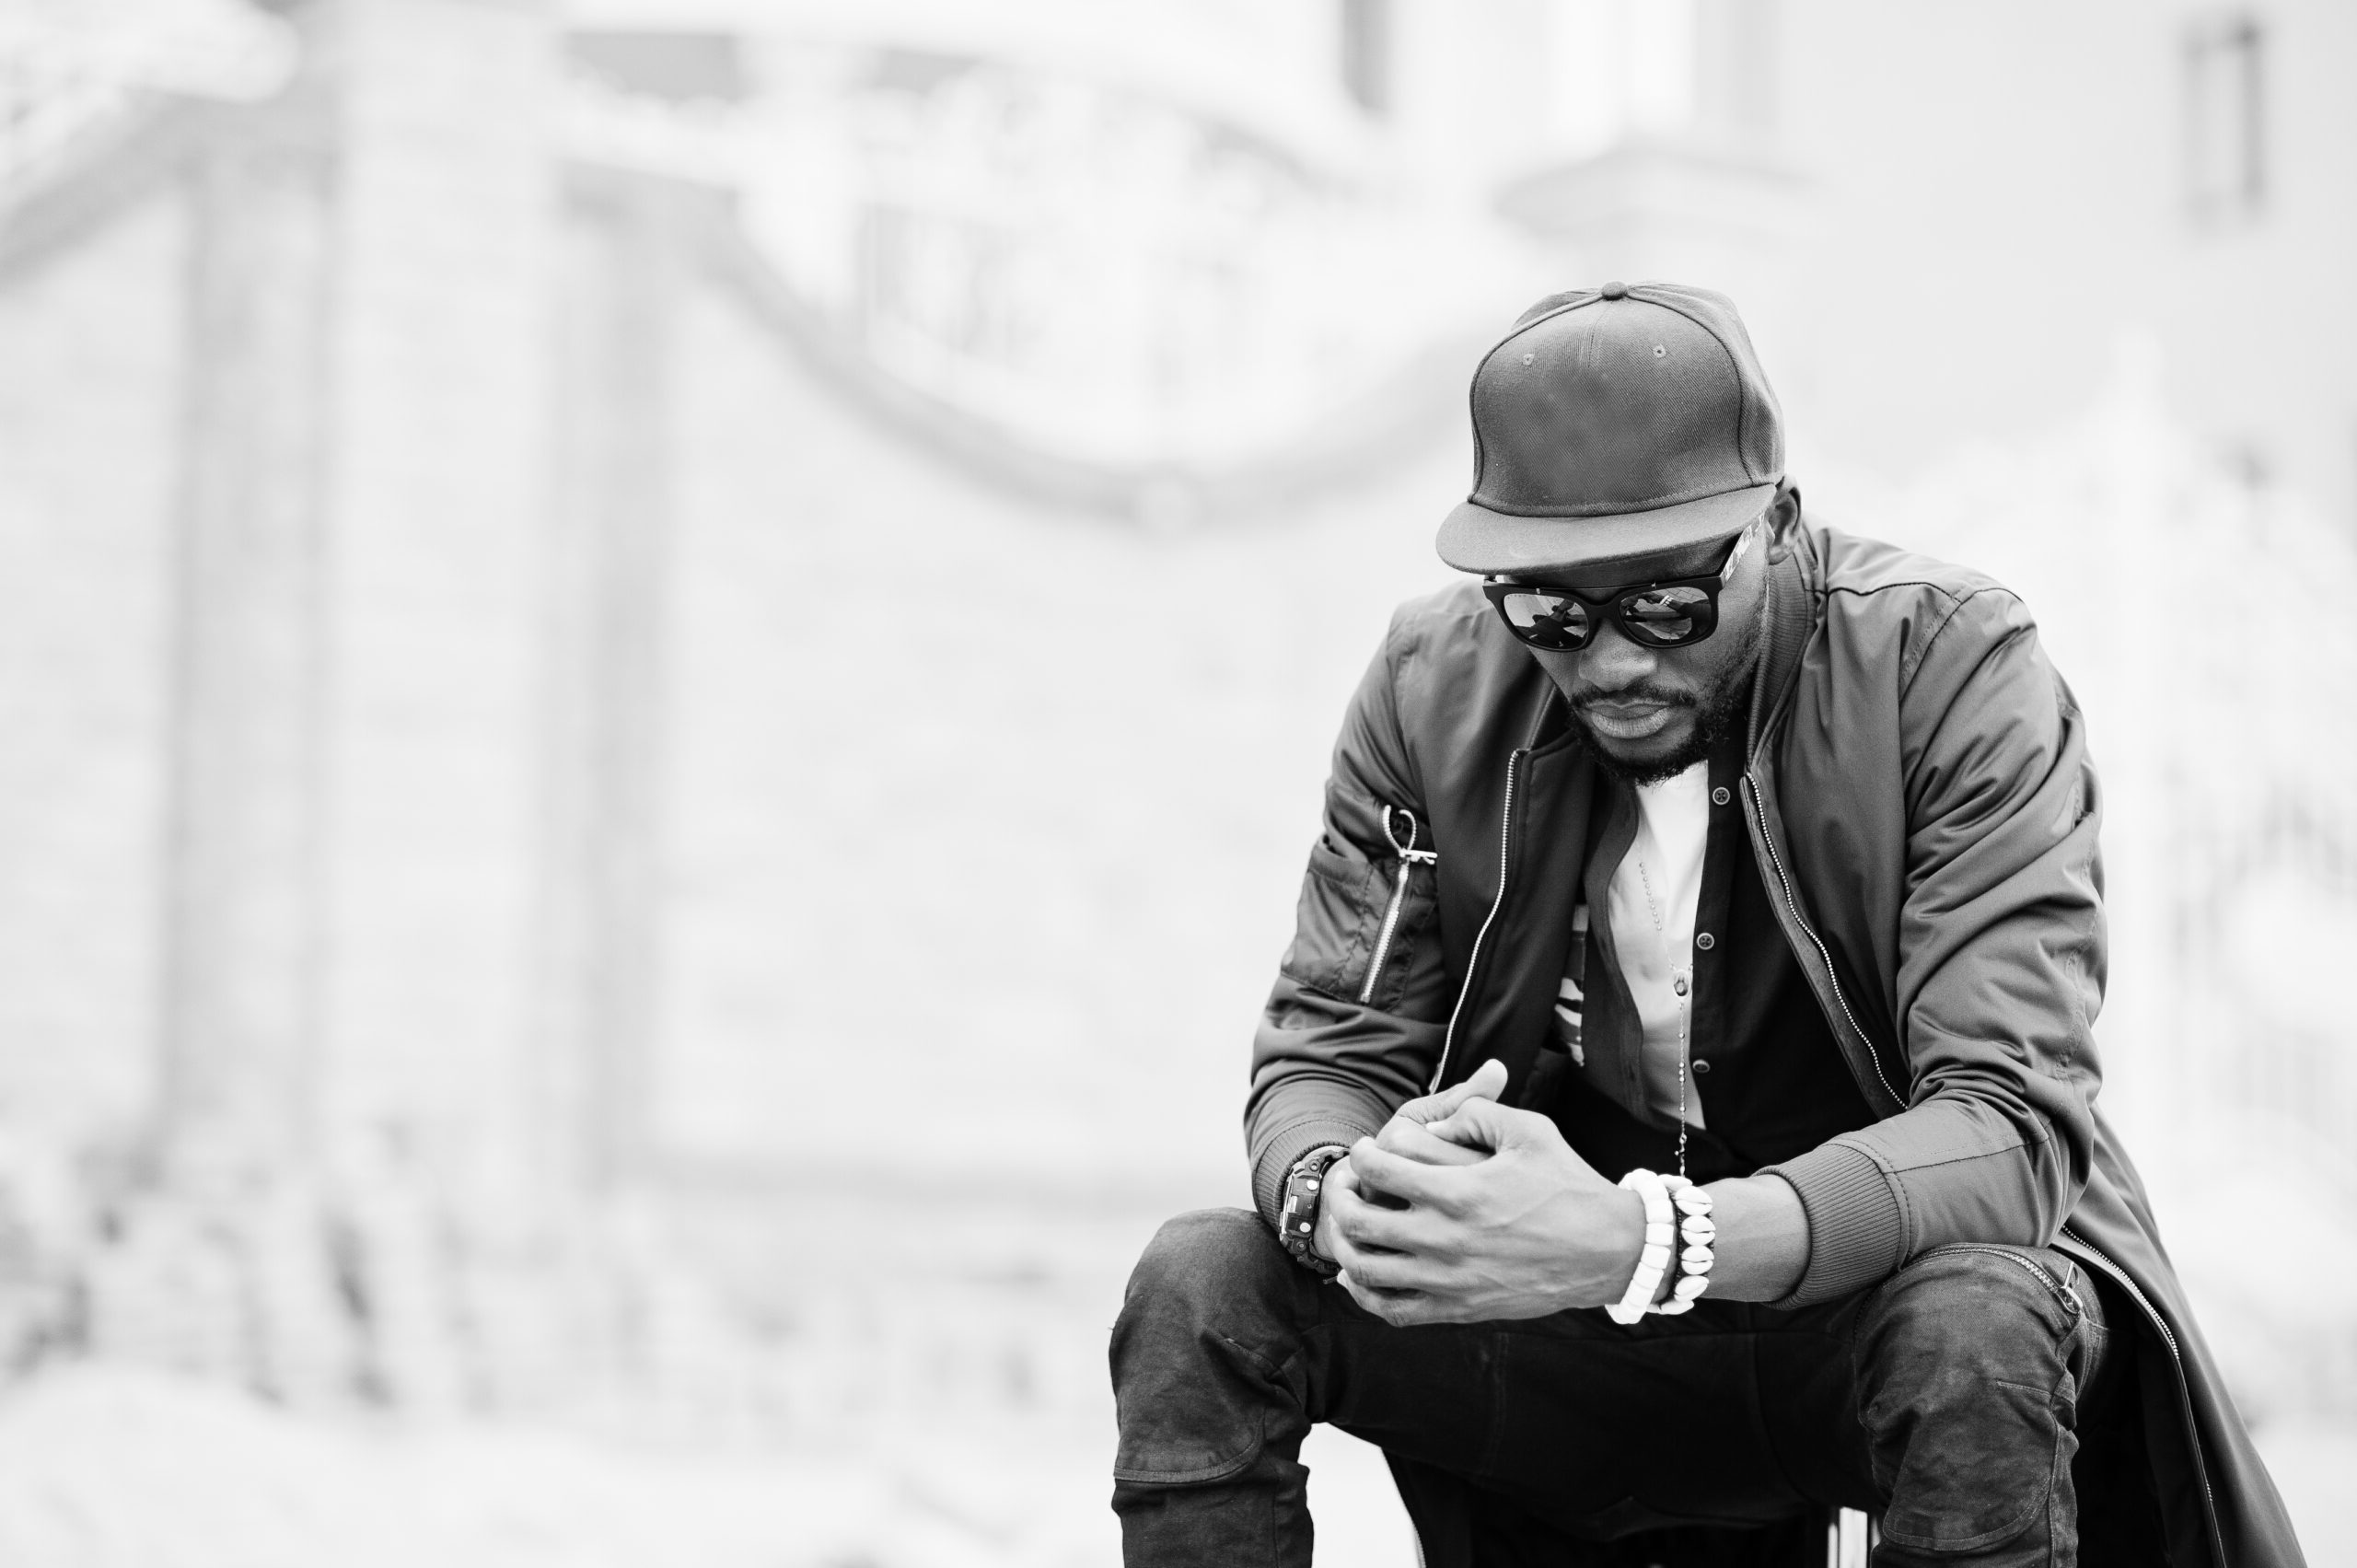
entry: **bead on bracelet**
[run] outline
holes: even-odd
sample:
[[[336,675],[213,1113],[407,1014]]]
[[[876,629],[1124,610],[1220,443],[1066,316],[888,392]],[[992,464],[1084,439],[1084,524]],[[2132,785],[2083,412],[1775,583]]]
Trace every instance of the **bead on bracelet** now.
[[[1641,1167],[1628,1171],[1618,1185],[1637,1194],[1643,1205],[1646,1237],[1634,1272],[1621,1301],[1605,1307],[1613,1321],[1626,1326],[1637,1323],[1652,1307],[1653,1299],[1659,1291],[1670,1257],[1669,1242],[1674,1211],[1670,1192],[1660,1175]]]
[[[1715,1223],[1712,1216],[1713,1200],[1705,1190],[1682,1176],[1659,1177],[1679,1217],[1678,1274],[1668,1298],[1650,1309],[1664,1315],[1676,1315],[1690,1310],[1693,1303],[1708,1289],[1710,1272],[1714,1265]]]

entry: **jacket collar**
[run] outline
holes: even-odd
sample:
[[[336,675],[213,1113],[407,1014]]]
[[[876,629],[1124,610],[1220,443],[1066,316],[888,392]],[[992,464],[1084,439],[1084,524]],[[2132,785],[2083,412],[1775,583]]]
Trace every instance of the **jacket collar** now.
[[[1819,618],[1821,566],[1814,533],[1805,524],[1794,528],[1789,544],[1769,555],[1766,619],[1759,666],[1753,684],[1746,747],[1747,763],[1757,763],[1767,738],[1786,704],[1801,665],[1802,656]]]

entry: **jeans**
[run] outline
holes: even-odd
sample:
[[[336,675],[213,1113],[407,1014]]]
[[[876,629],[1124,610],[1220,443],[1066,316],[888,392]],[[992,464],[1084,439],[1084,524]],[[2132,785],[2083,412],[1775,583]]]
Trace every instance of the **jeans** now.
[[[1956,1568],[2076,1563],[2077,1532],[2072,1469],[2083,1389],[2094,1394],[2107,1340],[2100,1301],[2084,1272],[2051,1251],[1968,1246],[1931,1250],[1867,1293],[1792,1311],[1704,1298],[1691,1313],[1620,1327],[1597,1308],[1517,1321],[1396,1329],[1294,1262],[1256,1214],[1220,1209],[1186,1214],[1163,1226],[1133,1272],[1110,1348],[1120,1429],[1114,1498],[1130,1568],[1308,1568],[1313,1541],[1299,1446],[1314,1422],[1327,1422],[1384,1448],[1417,1528],[1426,1567],[1729,1562],[1728,1527],[1752,1533],[1750,1561],[1823,1561],[1822,1509],[1843,1505],[1881,1514],[1879,1568],[1937,1562]]]

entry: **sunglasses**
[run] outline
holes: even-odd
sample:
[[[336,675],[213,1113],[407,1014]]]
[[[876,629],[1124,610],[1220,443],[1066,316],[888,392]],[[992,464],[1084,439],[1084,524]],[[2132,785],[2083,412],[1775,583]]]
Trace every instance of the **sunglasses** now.
[[[1730,574],[1747,549],[1754,528],[1747,525],[1736,538],[1720,567],[1705,575],[1624,587],[1593,597],[1571,589],[1500,580],[1486,581],[1482,589],[1514,636],[1527,645],[1546,651],[1576,651],[1588,645],[1601,621],[1608,620],[1625,637],[1643,647],[1671,648],[1693,645],[1711,636],[1718,623],[1718,597]]]

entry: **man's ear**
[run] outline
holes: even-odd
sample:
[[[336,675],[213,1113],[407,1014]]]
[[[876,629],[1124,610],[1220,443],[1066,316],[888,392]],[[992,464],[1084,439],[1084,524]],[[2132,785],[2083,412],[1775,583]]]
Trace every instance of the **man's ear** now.
[[[1803,515],[1801,494],[1796,485],[1786,480],[1782,482],[1765,515],[1769,540],[1769,558],[1780,561],[1788,553],[1799,528]]]

